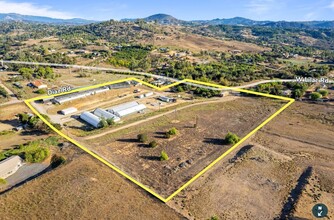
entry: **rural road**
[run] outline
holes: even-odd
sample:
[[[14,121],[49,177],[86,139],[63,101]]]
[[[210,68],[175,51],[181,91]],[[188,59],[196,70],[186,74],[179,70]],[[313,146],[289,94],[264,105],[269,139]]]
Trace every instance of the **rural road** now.
[[[22,101],[18,99],[14,93],[9,89],[0,81],[0,86],[4,88],[7,92],[9,96],[11,99],[11,100],[4,103],[0,104],[0,106],[11,105],[9,104],[14,104],[22,102]]]
[[[110,71],[119,73],[132,74],[146,76],[162,79],[168,80],[172,82],[176,82],[180,81],[180,80],[170,77],[153,74],[151,73],[134,71],[125,69],[111,68],[87,66],[76,65],[64,64],[48,63],[32,62],[16,61],[0,60],[0,63],[19,64],[30,65],[37,66],[35,65],[46,66],[58,67],[69,68],[74,68],[91,70]],[[276,79],[274,80],[264,80],[257,82],[245,85],[234,87],[232,88],[247,88],[255,86],[261,84],[271,82],[285,82],[296,81],[293,79]],[[196,84],[197,87],[207,88],[211,88],[212,90],[212,87],[205,86]],[[187,82],[185,84],[193,85],[195,84]]]
[[[117,128],[111,130],[98,134],[83,138],[84,140],[88,140],[96,138],[122,130],[139,124],[155,119],[160,117],[163,116],[174,113],[175,111],[175,110],[170,110],[170,111],[159,114],[142,120]],[[177,108],[176,111],[183,110],[184,109],[199,105],[214,103],[219,102],[225,102],[234,100],[238,98],[239,97],[235,97],[229,96],[227,97],[221,98],[217,100],[213,101],[200,102],[188,105],[183,107]]]
[[[235,88],[240,88],[238,89],[248,88],[256,86],[260,84],[275,82],[296,82],[296,79],[275,79],[271,80],[263,80],[256,82],[240,86],[232,87]]]

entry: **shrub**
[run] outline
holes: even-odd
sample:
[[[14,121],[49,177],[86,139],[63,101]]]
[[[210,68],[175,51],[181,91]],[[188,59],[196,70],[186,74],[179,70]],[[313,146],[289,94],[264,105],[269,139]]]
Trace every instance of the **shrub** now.
[[[25,159],[27,162],[34,163],[38,163],[44,161],[50,154],[50,153],[49,149],[45,148],[40,148],[35,151],[29,152],[25,152]]]
[[[1,178],[0,179],[0,185],[4,185],[8,183],[7,182],[5,179]]]
[[[229,131],[225,138],[225,142],[228,144],[237,144],[235,143],[239,142],[240,139],[237,135],[230,132]]]
[[[169,159],[169,158],[166,152],[164,151],[162,151],[161,154],[160,159],[161,161],[165,161]]]
[[[58,130],[62,130],[62,128],[61,124],[57,123],[54,123],[52,124],[53,126],[54,127]]]
[[[106,120],[109,126],[114,125],[115,125],[115,122],[113,118],[109,118]]]
[[[108,123],[104,118],[102,118],[99,124],[99,127],[102,128],[108,127],[109,124]]]
[[[60,165],[65,163],[66,162],[66,158],[64,156],[54,155],[53,155],[51,159],[51,167],[54,168],[58,167]]]
[[[166,138],[170,138],[171,136],[169,132],[166,132],[165,136]]]
[[[313,92],[311,95],[311,99],[313,100],[317,100],[323,97],[322,96],[321,94],[317,92]]]
[[[326,97],[328,94],[329,93],[328,90],[326,90],[322,89],[324,90],[319,90],[319,92],[322,96]]]
[[[35,92],[38,94],[46,94],[46,90],[44,89],[39,89]]]
[[[167,132],[171,135],[175,135],[179,132],[178,131],[174,126],[173,128],[172,128]]]
[[[0,95],[4,97],[5,98],[9,97],[8,96],[8,93],[4,88],[0,86]]]
[[[150,149],[151,148],[154,148],[158,146],[156,145],[158,145],[156,141],[151,141],[149,144]]]
[[[137,137],[138,141],[143,143],[147,142],[148,138],[146,134],[138,134]]]

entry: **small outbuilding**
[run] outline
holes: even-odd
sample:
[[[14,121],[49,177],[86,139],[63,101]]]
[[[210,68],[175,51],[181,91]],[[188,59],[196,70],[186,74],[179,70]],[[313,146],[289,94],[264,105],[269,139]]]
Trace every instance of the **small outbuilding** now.
[[[39,89],[47,88],[47,85],[42,83],[40,80],[37,80],[32,82],[31,81],[31,85],[36,88]]]
[[[139,103],[134,101],[132,102],[130,102],[124,103],[120,105],[114,106],[107,110],[107,111],[112,113],[115,114],[117,112],[133,107],[139,105]]]
[[[15,173],[18,169],[24,165],[23,160],[18,156],[12,156],[0,162],[0,178],[4,179]]]
[[[147,108],[146,107],[144,104],[140,104],[126,109],[124,109],[113,113],[119,117],[123,117],[128,115],[142,111]]]
[[[61,114],[66,115],[68,115],[74,113],[78,111],[77,108],[73,107],[72,107],[65,109],[61,110]]]

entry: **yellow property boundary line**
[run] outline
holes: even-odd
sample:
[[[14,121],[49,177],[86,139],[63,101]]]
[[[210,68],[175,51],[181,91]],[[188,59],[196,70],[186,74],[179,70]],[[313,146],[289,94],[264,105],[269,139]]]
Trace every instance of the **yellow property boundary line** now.
[[[162,201],[166,203],[207,171],[230,153],[240,145],[246,140],[279,114],[292,104],[295,100],[290,98],[278,96],[267,94],[231,87],[222,86],[211,83],[202,82],[188,79],[176,82],[167,86],[162,87],[158,87],[149,83],[143,81],[139,79],[133,77],[124,79],[100,84],[77,89],[62,93],[51,96],[42,96],[30,99],[24,101],[29,108],[47,125],[54,131],[61,136],[80,148],[112,169],[151,194]],[[96,88],[109,85],[127,81],[131,81],[132,80],[142,84],[155,89],[159,91],[162,91],[172,87],[187,82],[207,86],[224,89],[256,95],[266,97],[278,99],[287,101],[289,102],[272,115],[244,137],[236,144],[230,148],[224,153],[207,166],[201,171],[168,197],[164,198],[154,191],[122,171],[118,168],[114,166],[104,159],[98,155],[94,153],[57,129],[42,116],[30,103],[34,101],[58,96],[72,93]]]

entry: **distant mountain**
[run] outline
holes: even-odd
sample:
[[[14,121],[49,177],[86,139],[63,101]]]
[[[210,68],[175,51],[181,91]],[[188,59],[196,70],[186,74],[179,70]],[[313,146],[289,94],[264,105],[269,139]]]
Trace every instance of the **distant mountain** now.
[[[0,13],[0,22],[12,21],[31,22],[38,23],[57,24],[64,24],[79,25],[93,23],[97,21],[95,21],[87,20],[78,18],[68,19],[59,19],[46,17],[38,16],[24,15],[13,13]]]
[[[157,14],[144,18],[140,19],[149,22],[156,22],[160,24],[169,25],[227,25],[250,26],[262,26],[280,28],[334,28],[334,21],[309,21],[297,22],[291,21],[293,22],[283,21],[267,21],[269,20],[261,21],[257,21],[241,17],[237,17],[225,19],[219,19],[219,18],[211,20],[198,20],[186,21],[178,19],[170,15],[164,14]],[[122,19],[122,21],[134,21],[139,19]]]
[[[211,20],[202,20],[193,21],[191,22],[199,24],[216,25],[238,25],[247,26],[262,25],[267,23],[271,21],[256,21],[249,19],[241,17],[233,17],[235,18],[223,19],[219,19],[219,18]]]
[[[263,26],[279,28],[332,28],[330,29],[334,28],[334,21],[314,21],[296,22],[279,21],[277,22],[269,22],[261,26]]]
[[[131,19],[121,19],[121,21],[135,21],[139,19],[139,20],[143,20],[147,22],[157,22],[158,24],[169,25],[177,25],[186,24],[189,22],[177,19],[174,17],[170,15],[166,14],[161,14],[161,13],[159,14],[155,14],[145,18]]]

